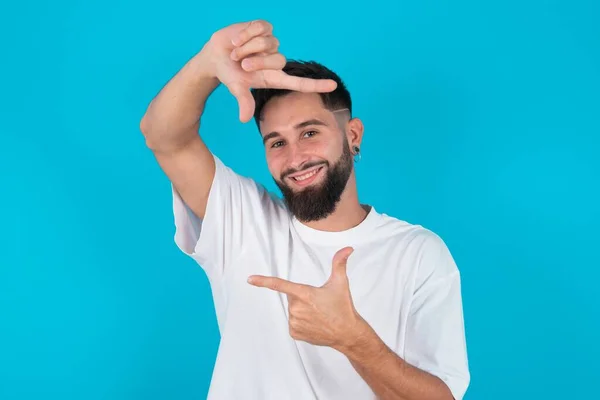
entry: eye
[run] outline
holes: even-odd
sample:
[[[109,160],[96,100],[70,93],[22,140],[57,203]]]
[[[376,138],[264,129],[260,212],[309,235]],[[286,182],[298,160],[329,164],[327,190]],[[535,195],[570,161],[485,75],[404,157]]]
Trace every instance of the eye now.
[[[305,132],[303,136],[306,136],[311,137],[317,134],[319,132],[313,131],[309,131]]]
[[[271,146],[271,148],[277,148],[281,146],[284,142],[280,140],[281,141],[278,141],[274,142]]]

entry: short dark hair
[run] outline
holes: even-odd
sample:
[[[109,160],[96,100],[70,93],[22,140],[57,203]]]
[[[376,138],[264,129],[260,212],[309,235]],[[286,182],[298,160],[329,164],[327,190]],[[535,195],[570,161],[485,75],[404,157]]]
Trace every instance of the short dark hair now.
[[[313,61],[308,61],[288,60],[283,70],[286,74],[299,77],[315,79],[332,79],[338,84],[334,91],[326,93],[319,93],[325,108],[331,111],[345,108],[349,109],[350,115],[352,115],[352,103],[350,94],[346,86],[340,77],[334,72],[320,63]],[[283,89],[256,89],[252,88],[251,92],[255,101],[255,109],[254,116],[257,126],[260,129],[259,123],[262,116],[263,109],[268,101],[275,97],[284,95],[292,92],[291,90]]]

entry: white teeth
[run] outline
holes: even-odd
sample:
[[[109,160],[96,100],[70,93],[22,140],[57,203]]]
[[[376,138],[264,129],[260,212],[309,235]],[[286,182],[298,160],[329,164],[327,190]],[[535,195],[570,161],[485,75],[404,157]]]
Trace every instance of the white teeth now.
[[[294,180],[298,181],[302,181],[315,175],[320,169],[319,167],[318,169],[297,177],[293,177]]]

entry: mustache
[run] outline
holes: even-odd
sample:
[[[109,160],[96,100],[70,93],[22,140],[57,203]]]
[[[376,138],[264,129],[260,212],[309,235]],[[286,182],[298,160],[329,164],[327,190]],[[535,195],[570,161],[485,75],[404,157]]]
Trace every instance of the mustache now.
[[[282,182],[287,176],[288,176],[292,174],[300,172],[310,168],[323,165],[323,166],[327,166],[330,164],[326,161],[316,161],[314,162],[309,162],[302,166],[302,168],[298,169],[293,169],[291,168],[286,170],[282,173],[280,178]]]

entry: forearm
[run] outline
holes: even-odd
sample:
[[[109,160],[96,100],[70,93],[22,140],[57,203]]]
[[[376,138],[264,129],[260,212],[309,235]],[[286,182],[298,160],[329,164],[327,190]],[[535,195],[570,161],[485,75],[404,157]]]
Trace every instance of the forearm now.
[[[360,335],[352,344],[339,349],[342,353],[346,355],[355,369],[381,400],[452,400],[453,396],[446,384],[439,378],[410,365],[393,352],[365,322]]]
[[[198,133],[199,124],[207,99],[220,83],[212,71],[212,67],[206,52],[202,50],[186,63],[182,69],[171,79],[151,102],[140,124],[140,128],[146,139],[146,143],[151,149],[168,151],[183,146]]]

